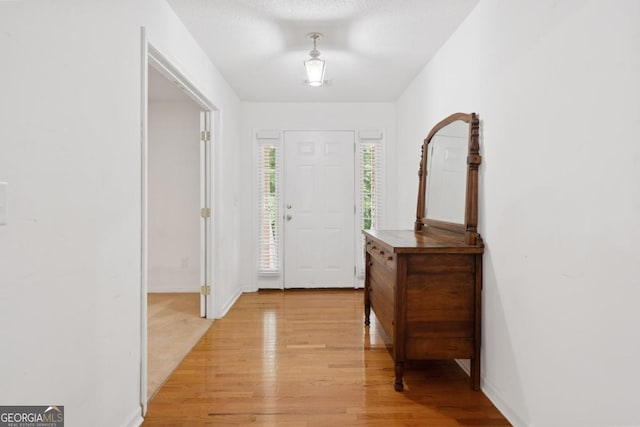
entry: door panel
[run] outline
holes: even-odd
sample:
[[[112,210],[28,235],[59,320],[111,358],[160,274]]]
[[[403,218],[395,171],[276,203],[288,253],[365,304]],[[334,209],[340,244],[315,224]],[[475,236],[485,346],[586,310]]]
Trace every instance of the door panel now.
[[[285,207],[284,236],[284,283],[286,288],[297,287],[354,287],[354,277],[354,132],[335,132],[286,131],[284,139],[284,201]]]
[[[201,132],[200,151],[200,207],[210,213],[211,207],[210,198],[209,183],[211,178],[210,173],[211,115],[210,111],[203,111],[200,115],[200,128]],[[201,210],[200,221],[200,233],[201,237],[200,244],[200,281],[201,285],[200,304],[200,317],[207,317],[207,297],[211,292],[209,261],[209,252],[210,214],[203,215]]]

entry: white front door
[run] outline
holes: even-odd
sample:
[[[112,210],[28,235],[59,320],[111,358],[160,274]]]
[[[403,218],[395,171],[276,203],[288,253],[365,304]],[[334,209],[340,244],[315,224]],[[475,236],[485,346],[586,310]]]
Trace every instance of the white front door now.
[[[354,228],[355,224],[354,193],[354,132],[344,131],[285,131],[284,139],[284,288],[354,287]]]

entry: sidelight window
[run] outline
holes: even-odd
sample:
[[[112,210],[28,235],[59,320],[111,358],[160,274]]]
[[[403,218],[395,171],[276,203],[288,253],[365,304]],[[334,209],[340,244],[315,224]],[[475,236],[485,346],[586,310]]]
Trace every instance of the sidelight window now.
[[[278,274],[281,268],[280,255],[280,165],[280,148],[278,140],[266,140],[258,140],[257,148],[258,206],[259,215],[258,246],[258,273],[263,274]]]
[[[380,228],[382,224],[383,216],[384,170],[383,132],[359,132],[358,151],[359,172],[357,188],[358,206],[357,230],[368,230]],[[356,240],[359,244],[357,250],[359,255],[357,259],[358,278],[362,278],[364,274],[364,238],[360,232]]]

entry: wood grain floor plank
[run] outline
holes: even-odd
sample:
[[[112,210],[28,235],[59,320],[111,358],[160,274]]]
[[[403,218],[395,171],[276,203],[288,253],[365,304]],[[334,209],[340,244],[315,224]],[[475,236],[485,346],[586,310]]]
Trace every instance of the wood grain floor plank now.
[[[506,426],[511,425],[482,393],[470,389],[467,376],[454,361],[428,361],[405,371],[405,392],[399,393],[393,390],[394,372],[392,359],[387,349],[386,339],[374,320],[369,328],[363,325],[362,290],[311,290],[306,291],[263,291],[243,295],[223,320],[216,321],[171,376],[150,403],[144,426],[290,426],[309,427],[338,425],[343,426]]]
[[[200,318],[200,295],[196,293],[149,293],[147,297],[148,358],[147,385],[148,396],[153,397],[160,387],[214,321]]]

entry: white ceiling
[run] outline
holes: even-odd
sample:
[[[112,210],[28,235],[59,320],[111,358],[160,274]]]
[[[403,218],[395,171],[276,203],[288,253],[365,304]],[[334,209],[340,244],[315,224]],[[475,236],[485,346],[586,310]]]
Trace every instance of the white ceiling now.
[[[479,0],[168,0],[170,5],[243,101],[350,102],[395,101],[411,81],[472,10]],[[306,34],[315,31],[325,34],[318,44],[321,58],[327,60],[325,79],[329,80],[329,84],[319,88],[308,87],[303,82],[305,78],[303,63],[313,46]]]

